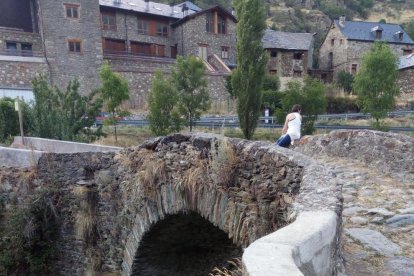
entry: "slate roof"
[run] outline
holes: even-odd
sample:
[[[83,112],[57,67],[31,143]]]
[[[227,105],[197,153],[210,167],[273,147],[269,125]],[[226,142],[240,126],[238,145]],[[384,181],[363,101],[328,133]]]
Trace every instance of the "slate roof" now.
[[[171,15],[171,7],[167,4],[153,2],[149,0],[149,9],[150,10],[146,11],[146,4],[144,0],[122,0],[118,1],[112,0],[99,0],[100,6],[108,7],[126,10],[132,11],[152,14],[162,16],[170,17],[180,19],[184,17],[182,10],[183,3],[189,8],[187,15],[192,14],[201,10],[202,9],[189,1],[186,1],[182,3],[174,5],[173,8],[174,13]]]
[[[312,47],[313,39],[314,33],[295,33],[276,31],[269,29],[267,29],[262,39],[263,48],[268,49],[273,49],[277,48],[277,49],[300,50],[308,50]]]
[[[222,14],[224,14],[234,22],[237,22],[237,20],[233,14],[231,12],[219,5],[215,5],[205,9],[203,9],[197,12],[189,14],[186,16],[177,21],[170,25],[173,27],[175,27],[185,22],[190,19],[194,18],[205,13],[214,11],[218,11]]]
[[[401,56],[399,59],[399,64],[398,68],[399,70],[408,68],[413,67],[414,67],[414,54],[408,54],[410,55]]]
[[[388,41],[389,43],[406,44],[414,44],[414,42],[409,36],[401,27],[400,25],[394,24],[373,22],[353,21],[346,21],[343,27],[339,25],[339,20],[334,20],[335,24],[339,29],[344,36],[349,40],[368,41],[374,41],[376,37],[375,30],[382,30],[382,34],[381,41]],[[403,32],[403,39],[401,40],[399,39],[398,32]]]

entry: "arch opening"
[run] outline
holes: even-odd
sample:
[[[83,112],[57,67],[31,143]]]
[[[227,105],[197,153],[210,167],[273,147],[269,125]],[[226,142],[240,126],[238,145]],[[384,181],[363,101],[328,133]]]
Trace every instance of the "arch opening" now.
[[[187,275],[207,275],[216,267],[220,268],[229,266],[228,261],[242,256],[242,248],[236,245],[228,238],[227,234],[195,212],[189,212],[175,215],[169,215],[163,220],[158,222],[143,236],[135,256],[131,275],[149,276],[150,275],[180,276]]]

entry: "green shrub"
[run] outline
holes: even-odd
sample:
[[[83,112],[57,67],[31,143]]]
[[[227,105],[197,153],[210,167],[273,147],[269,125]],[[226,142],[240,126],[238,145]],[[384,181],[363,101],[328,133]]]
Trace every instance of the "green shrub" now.
[[[342,113],[353,113],[360,112],[360,109],[357,103],[357,99],[346,97],[327,97],[327,113],[331,114]]]
[[[12,140],[12,136],[20,135],[20,131],[18,113],[15,109],[14,104],[15,100],[5,97],[0,99],[0,142],[6,142],[6,140]],[[26,103],[22,102],[21,103],[23,118],[23,127],[25,134],[29,134],[31,130],[32,120],[32,116],[30,108]]]
[[[53,275],[53,263],[56,259],[56,241],[58,237],[59,227],[55,204],[58,200],[58,195],[54,189],[48,188],[43,188],[39,190],[25,202],[14,209],[9,219],[5,221],[5,225],[0,232],[0,274],[13,275]]]

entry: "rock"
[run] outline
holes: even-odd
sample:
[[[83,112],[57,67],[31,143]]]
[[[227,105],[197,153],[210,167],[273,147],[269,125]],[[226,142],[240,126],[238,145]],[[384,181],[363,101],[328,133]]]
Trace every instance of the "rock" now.
[[[353,207],[346,208],[344,209],[342,214],[345,216],[350,216],[362,211],[364,211],[367,209],[357,206]]]
[[[348,235],[352,238],[362,243],[364,247],[367,247],[373,250],[382,255],[387,256],[392,256],[396,254],[400,253],[401,250],[399,246],[388,239],[383,235],[379,232],[372,230],[364,228],[351,228],[345,230]]]
[[[393,275],[400,276],[410,276],[414,275],[414,260],[406,257],[399,256],[398,256],[386,262],[385,266],[389,271],[393,272]]]
[[[378,224],[382,224],[384,219],[383,217],[375,217],[369,222],[371,223]]]
[[[414,214],[414,207],[410,207],[408,208],[402,209],[398,209],[397,212],[401,214]]]
[[[374,190],[368,189],[366,190],[361,191],[361,196],[367,197],[372,196],[375,192]]]
[[[381,215],[387,217],[394,216],[395,214],[395,213],[388,210],[384,208],[372,208],[367,211],[368,214],[376,214]]]
[[[357,217],[351,217],[350,220],[353,224],[364,225],[368,223],[368,220],[366,218],[355,216]]]
[[[355,201],[355,197],[351,195],[344,194],[343,196],[344,200],[345,203],[350,202],[351,202]]]
[[[414,224],[414,214],[405,214],[403,215],[396,215],[388,219],[387,218],[386,224],[387,224],[392,227],[398,227],[407,225]]]

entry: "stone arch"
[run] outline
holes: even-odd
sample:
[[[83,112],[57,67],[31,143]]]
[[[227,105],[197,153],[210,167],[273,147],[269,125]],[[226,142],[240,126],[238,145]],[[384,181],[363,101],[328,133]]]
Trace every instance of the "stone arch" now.
[[[122,275],[131,275],[135,256],[143,236],[150,230],[151,226],[171,215],[191,211],[198,214],[227,234],[234,244],[245,247],[257,239],[276,230],[289,222],[288,207],[299,188],[302,175],[302,168],[285,156],[269,150],[260,143],[234,139],[225,140],[229,148],[234,151],[237,159],[230,171],[221,171],[225,163],[219,165],[216,172],[212,171],[212,154],[220,155],[220,143],[224,140],[211,136],[206,137],[175,135],[150,141],[138,148],[132,149],[123,156],[121,162],[129,171],[121,187],[125,196],[125,208],[129,213],[129,230],[126,238],[122,260]],[[223,176],[224,174],[231,174],[231,178]]]
[[[242,255],[242,249],[234,244],[223,231],[214,226],[207,220],[203,218],[195,212],[187,212],[174,215],[169,215],[152,226],[150,230],[144,234],[134,260],[131,275],[149,276],[154,275],[206,275],[213,270],[214,267],[222,267],[226,266],[228,260],[231,260]]]

